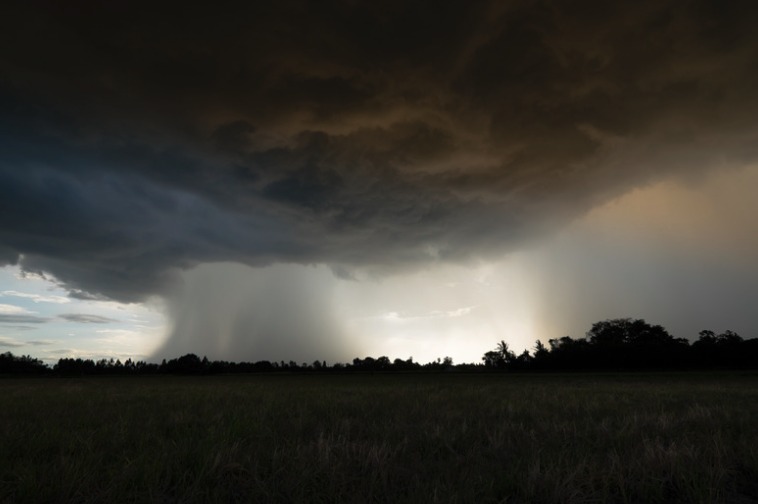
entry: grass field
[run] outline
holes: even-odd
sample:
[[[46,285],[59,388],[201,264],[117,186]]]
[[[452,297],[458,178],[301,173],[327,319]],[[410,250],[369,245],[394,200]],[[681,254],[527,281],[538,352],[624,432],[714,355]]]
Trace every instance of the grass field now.
[[[719,502],[758,503],[758,374],[520,375],[413,374],[409,375],[277,375],[62,379],[0,379],[0,502],[564,502]]]

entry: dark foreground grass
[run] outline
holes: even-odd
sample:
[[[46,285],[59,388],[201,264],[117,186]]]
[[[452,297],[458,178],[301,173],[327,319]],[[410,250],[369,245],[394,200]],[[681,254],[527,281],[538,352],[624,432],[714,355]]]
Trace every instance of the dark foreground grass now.
[[[0,502],[376,502],[758,502],[758,374],[600,375],[443,375],[176,377],[0,380]]]

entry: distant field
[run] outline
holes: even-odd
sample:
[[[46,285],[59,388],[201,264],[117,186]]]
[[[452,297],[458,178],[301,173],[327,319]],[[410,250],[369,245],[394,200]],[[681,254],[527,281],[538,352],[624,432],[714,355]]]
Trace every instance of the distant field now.
[[[719,502],[758,503],[758,375],[754,374],[500,375],[434,374],[343,376],[305,375],[47,379],[0,379],[0,501],[5,502],[446,502]]]

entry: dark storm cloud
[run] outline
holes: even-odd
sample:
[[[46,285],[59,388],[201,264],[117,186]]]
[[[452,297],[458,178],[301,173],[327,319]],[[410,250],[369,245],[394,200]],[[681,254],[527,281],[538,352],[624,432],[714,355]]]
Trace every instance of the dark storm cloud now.
[[[404,266],[430,260],[457,260],[498,254],[571,219],[608,198],[668,175],[691,176],[715,166],[737,166],[757,159],[758,37],[755,30],[757,9],[751,2],[533,2],[357,3],[353,2],[254,2],[237,9],[154,6],[143,10],[132,2],[101,5],[20,3],[7,8],[0,24],[0,264],[14,263],[22,253],[24,268],[51,272],[78,296],[99,293],[127,301],[160,291],[176,270],[209,261],[329,263],[349,277],[349,265]]]

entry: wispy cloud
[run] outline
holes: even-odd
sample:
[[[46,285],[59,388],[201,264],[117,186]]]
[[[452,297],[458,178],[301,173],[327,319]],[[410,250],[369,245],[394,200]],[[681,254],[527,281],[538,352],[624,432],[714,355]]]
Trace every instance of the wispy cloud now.
[[[391,311],[371,318],[375,318],[390,322],[409,322],[421,320],[438,319],[455,318],[469,315],[477,306],[468,306],[450,310],[434,310],[429,312],[413,314],[414,313]]]
[[[96,340],[103,343],[122,345],[130,345],[139,338],[143,338],[145,336],[138,331],[129,329],[102,329],[95,332],[102,336]]]
[[[95,351],[78,348],[61,348],[46,350],[43,352],[51,357],[42,357],[43,360],[54,361],[60,358],[72,358],[91,359],[95,361],[102,359],[120,359],[122,362],[130,358],[134,360],[143,360],[149,357],[143,354],[119,351],[112,351],[105,349]]]
[[[25,341],[17,339],[4,336],[0,336],[0,347],[11,347],[11,348],[27,346],[45,346],[54,344],[56,342],[53,340],[37,340]]]
[[[4,337],[0,336],[0,347],[17,347],[24,346],[24,343],[19,341],[12,338]]]
[[[50,350],[46,350],[46,353],[50,354],[59,355],[72,355],[77,353],[77,350],[73,349],[52,349]]]
[[[8,296],[29,299],[36,303],[43,303],[66,304],[71,301],[68,297],[56,295],[45,295],[21,292],[13,290],[7,290],[0,293],[0,296]]]
[[[9,315],[27,314],[32,313],[24,308],[18,306],[6,304],[0,304],[0,314]]]
[[[52,319],[43,317],[27,314],[8,314],[0,313],[0,323],[5,324],[36,324],[47,323]]]
[[[470,314],[477,306],[468,306],[452,310],[444,311],[433,311],[431,314],[432,317],[437,318],[453,318],[465,316]]]
[[[89,314],[78,314],[71,313],[67,314],[62,314],[58,317],[70,322],[82,323],[95,324],[103,324],[115,322],[119,322],[115,319],[102,316]]]

